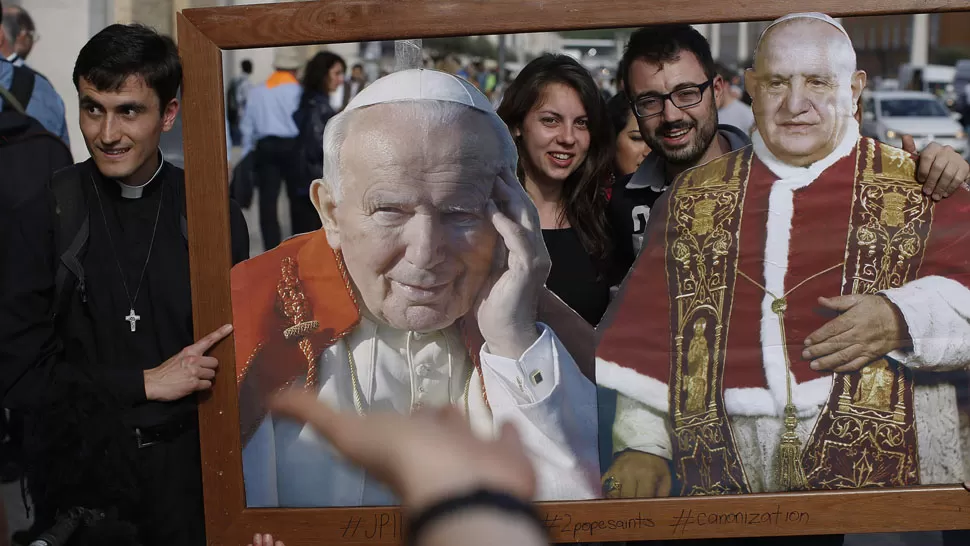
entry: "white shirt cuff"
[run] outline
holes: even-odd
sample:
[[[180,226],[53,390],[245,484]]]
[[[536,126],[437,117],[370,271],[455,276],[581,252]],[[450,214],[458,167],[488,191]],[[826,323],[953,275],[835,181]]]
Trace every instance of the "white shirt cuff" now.
[[[617,405],[612,432],[613,450],[614,454],[630,449],[655,455],[668,460],[672,458],[671,438],[666,415],[621,394],[617,395]]]
[[[540,334],[537,340],[516,360],[488,353],[487,343],[482,346],[480,353],[480,359],[482,366],[493,372],[504,383],[506,388],[520,404],[530,404],[538,402],[549,396],[559,382],[557,370],[557,340],[550,327],[542,323],[537,323]]]
[[[891,352],[888,356],[913,369],[944,371],[963,368],[970,362],[970,291],[961,283],[939,276],[929,276],[906,284],[901,287],[879,292],[894,304],[902,315],[913,344],[912,350]]]

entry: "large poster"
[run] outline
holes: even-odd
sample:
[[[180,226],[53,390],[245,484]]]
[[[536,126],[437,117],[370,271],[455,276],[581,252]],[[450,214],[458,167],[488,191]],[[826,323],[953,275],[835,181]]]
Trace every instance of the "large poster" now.
[[[515,423],[538,471],[538,500],[590,499],[599,496],[595,384],[583,374],[553,328],[535,319],[549,265],[536,211],[515,175],[517,156],[510,134],[484,95],[462,78],[434,70],[410,69],[381,78],[356,95],[344,111],[326,123],[323,177],[312,184],[311,197],[324,228],[286,240],[280,246],[233,268],[232,287],[245,489],[248,507],[386,506],[397,501],[377,479],[346,462],[308,427],[266,414],[265,398],[282,389],[309,389],[334,408],[364,415],[378,410],[409,414],[451,404],[459,407],[476,431],[489,437],[505,422]]]
[[[292,239],[232,269],[232,288],[246,500],[249,507],[391,506],[398,501],[378,480],[345,461],[307,427],[266,413],[266,398],[283,389],[308,389],[335,408],[364,415],[376,410],[408,414],[456,404],[480,435],[494,435],[506,421],[518,426],[538,472],[538,501],[632,498],[895,487],[962,482],[970,473],[970,323],[969,192],[961,190],[937,202],[921,192],[915,155],[864,135],[857,120],[867,75],[857,69],[852,41],[839,23],[822,14],[800,14],[776,20],[763,32],[743,84],[751,97],[754,122],[744,144],[680,174],[651,207],[635,265],[615,292],[597,334],[575,336],[586,322],[543,314],[549,261],[535,208],[516,176],[516,142],[488,99],[465,79],[430,69],[403,70],[376,80],[326,124],[323,177],[311,185],[311,200],[324,228]],[[642,88],[628,100],[653,153],[690,155],[694,139],[719,138],[694,109],[715,108],[712,78],[669,90]],[[698,60],[685,53],[672,60],[639,59],[660,72]],[[596,381],[583,374],[594,337]],[[664,112],[672,107],[687,116],[677,121]]]
[[[838,22],[822,14],[802,14],[777,20],[762,34],[745,81],[755,120],[751,143],[680,175],[652,211],[639,260],[622,288],[596,354],[598,384],[617,393],[617,408],[612,424],[612,462],[603,479],[608,497],[652,497],[897,487],[962,482],[969,474],[967,392],[970,357],[970,255],[965,248],[970,236],[970,193],[961,190],[937,203],[916,182],[916,157],[861,134],[855,111],[867,83],[848,35]],[[636,103],[647,110],[657,98],[647,92]]]

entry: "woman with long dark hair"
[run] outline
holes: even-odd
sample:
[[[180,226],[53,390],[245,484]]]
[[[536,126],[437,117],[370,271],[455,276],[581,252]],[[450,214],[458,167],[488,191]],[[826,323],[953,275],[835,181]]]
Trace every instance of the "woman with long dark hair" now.
[[[323,133],[328,121],[337,113],[330,103],[330,94],[337,90],[344,82],[346,63],[343,58],[329,51],[323,51],[316,54],[308,63],[301,83],[303,90],[299,106],[293,117],[299,131],[296,147],[295,168],[298,172],[296,186],[290,193],[291,218],[293,223],[292,230],[294,234],[306,233],[321,228],[321,222],[310,200],[309,189],[312,181],[322,176],[323,152]]]
[[[623,91],[619,92],[607,101],[607,108],[615,135],[615,156],[613,170],[614,179],[619,179],[636,171],[642,161],[650,152],[650,148],[641,135],[637,121],[626,95]]]
[[[616,263],[606,212],[607,205],[606,186],[613,164],[613,133],[604,101],[594,80],[586,69],[570,56],[549,54],[540,57],[527,64],[508,88],[497,112],[507,125],[516,142],[519,154],[518,177],[538,209],[543,235],[553,264],[546,286],[592,325],[597,324],[608,306],[611,286],[619,281],[629,265]]]

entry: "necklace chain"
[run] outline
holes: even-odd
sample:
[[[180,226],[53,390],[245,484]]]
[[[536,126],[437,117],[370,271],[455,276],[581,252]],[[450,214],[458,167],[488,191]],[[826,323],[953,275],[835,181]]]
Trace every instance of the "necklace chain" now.
[[[353,398],[355,410],[359,416],[364,417],[364,411],[362,401],[362,390],[358,380],[358,372],[352,348],[345,342],[348,358],[348,363],[351,377]],[[476,371],[472,368],[465,383],[463,395],[464,399],[464,404],[466,417],[468,416],[471,376]]]
[[[91,179],[99,205],[100,210],[108,237],[111,250],[120,274],[123,286],[130,305],[130,315],[124,319],[131,323],[131,331],[135,332],[135,321],[140,320],[140,316],[134,314],[134,306],[141,288],[153,248],[155,238],[164,196],[164,184],[160,187],[158,205],[148,252],[139,277],[135,292],[134,298],[132,298],[127,283],[126,275],[122,266],[115,247],[104,209],[103,203],[97,183],[92,174]]]

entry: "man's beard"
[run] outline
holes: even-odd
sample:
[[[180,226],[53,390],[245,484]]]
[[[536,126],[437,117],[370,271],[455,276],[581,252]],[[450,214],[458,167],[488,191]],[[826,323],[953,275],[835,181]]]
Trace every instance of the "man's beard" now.
[[[699,123],[690,118],[674,122],[665,122],[651,134],[645,135],[645,139],[651,150],[660,153],[669,164],[695,166],[704,156],[717,134],[717,123],[716,110]],[[693,138],[686,146],[669,149],[665,146],[663,135],[667,133],[682,130],[687,130],[695,128]]]

